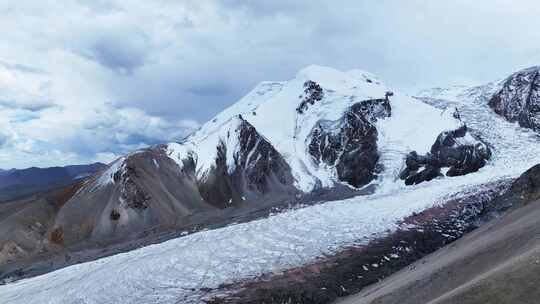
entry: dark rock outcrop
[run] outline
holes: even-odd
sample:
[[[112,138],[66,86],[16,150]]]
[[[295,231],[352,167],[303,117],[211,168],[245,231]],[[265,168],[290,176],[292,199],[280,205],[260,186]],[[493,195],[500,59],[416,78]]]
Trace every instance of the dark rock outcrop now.
[[[536,200],[540,199],[540,165],[536,165],[528,170],[517,179],[512,185],[508,193],[514,197],[525,203]]]
[[[285,185],[293,185],[294,179],[290,173],[291,169],[279,152],[264,138],[257,131],[251,124],[243,119],[239,135],[239,152],[235,160],[237,171],[242,171],[248,191],[262,194],[271,191],[272,185],[278,184]]]
[[[339,180],[347,183],[355,187],[361,187],[374,179],[379,156],[377,152],[377,130],[374,124],[380,118],[391,117],[391,107],[388,99],[373,99],[356,103],[337,121],[319,121],[311,133],[308,149],[317,165],[325,164],[336,168]]]
[[[488,217],[492,216],[496,216],[500,213],[514,206],[521,206],[540,199],[540,165],[536,165],[528,170],[524,173],[512,183],[511,187],[500,196],[495,199],[495,201],[487,211],[486,209],[486,214]]]
[[[311,80],[309,80],[304,83],[304,94],[299,97],[302,98],[302,101],[296,110],[298,113],[302,114],[308,109],[309,105],[313,105],[316,102],[321,101],[324,97],[324,93],[322,87],[318,84]]]
[[[116,183],[119,183],[124,186],[121,189],[121,195],[120,193],[121,202],[125,203],[127,207],[137,210],[142,210],[147,209],[151,199],[150,195],[135,182],[133,178],[138,178],[137,167],[127,165],[125,169],[119,171],[114,174],[114,179]]]
[[[425,181],[429,181],[443,175],[441,171],[442,168],[449,168],[445,176],[456,176],[465,175],[477,171],[484,166],[491,156],[491,151],[489,147],[480,140],[472,136],[468,131],[466,124],[455,130],[441,133],[427,155],[419,155],[415,150],[408,154],[405,161],[406,168],[401,172],[400,177],[408,185],[418,184]]]
[[[504,83],[502,89],[492,96],[489,102],[489,106],[498,114],[504,116],[509,122],[518,122],[520,126],[532,129],[538,132],[540,131],[540,67],[533,67],[518,72],[510,76]]]
[[[278,197],[293,197],[297,192],[293,185],[294,181],[290,167],[277,150],[248,122],[239,116],[240,122],[236,130],[230,130],[228,136],[238,136],[238,151],[233,155],[234,170],[228,167],[227,149],[231,149],[223,141],[218,145],[215,165],[205,178],[199,182],[199,189],[204,199],[210,204],[223,208],[233,205],[240,205],[247,201],[264,200],[264,197],[272,193]]]

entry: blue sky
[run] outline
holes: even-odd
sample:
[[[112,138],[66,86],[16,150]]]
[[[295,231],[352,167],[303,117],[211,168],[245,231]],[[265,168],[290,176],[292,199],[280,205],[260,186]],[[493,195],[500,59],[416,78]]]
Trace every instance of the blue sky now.
[[[417,88],[462,83],[480,83],[500,78],[518,69],[540,63],[540,19],[540,4],[536,1],[463,1],[391,0],[369,1],[348,0],[338,1],[246,1],[234,0],[138,1],[102,0],[44,1],[21,0],[0,2],[2,41],[0,45],[0,168],[58,165],[110,160],[121,154],[150,144],[180,139],[218,112],[244,95],[260,80],[290,80],[301,67],[311,64],[327,65],[341,69],[361,68],[376,74],[390,85],[409,91]]]

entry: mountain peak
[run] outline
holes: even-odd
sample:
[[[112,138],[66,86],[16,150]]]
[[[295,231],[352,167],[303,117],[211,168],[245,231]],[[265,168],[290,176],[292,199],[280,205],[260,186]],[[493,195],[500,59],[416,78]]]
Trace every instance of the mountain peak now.
[[[302,81],[311,80],[316,82],[326,89],[337,90],[341,90],[352,87],[357,86],[358,82],[371,84],[374,85],[381,85],[381,82],[377,76],[369,72],[358,69],[347,71],[342,71],[329,67],[317,65],[309,65],[298,72],[295,79]]]
[[[512,74],[509,78],[513,77],[515,75],[520,74],[524,74],[533,73],[539,71],[540,71],[540,65],[536,65],[538,66],[531,66],[518,71]]]

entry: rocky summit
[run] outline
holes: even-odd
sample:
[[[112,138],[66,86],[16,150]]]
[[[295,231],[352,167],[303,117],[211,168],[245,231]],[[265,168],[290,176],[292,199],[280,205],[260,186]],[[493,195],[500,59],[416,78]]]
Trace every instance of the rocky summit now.
[[[540,133],[540,67],[532,67],[520,71],[513,74],[504,81],[501,88],[497,93],[493,95],[489,102],[490,107],[498,114],[504,117],[511,122],[517,122],[523,127],[530,128]]]

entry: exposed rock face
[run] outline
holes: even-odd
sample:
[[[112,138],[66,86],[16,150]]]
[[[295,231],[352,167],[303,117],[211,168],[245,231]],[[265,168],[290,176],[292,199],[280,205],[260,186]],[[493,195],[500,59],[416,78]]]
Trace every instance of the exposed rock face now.
[[[68,247],[83,241],[94,241],[108,243],[120,239],[129,239],[151,228],[167,229],[175,226],[188,216],[196,212],[204,212],[213,208],[205,202],[198,191],[196,182],[189,173],[178,169],[177,164],[167,156],[162,146],[157,146],[147,149],[138,151],[116,161],[108,170],[85,183],[80,190],[70,197],[64,205],[59,208],[49,231],[50,237],[60,228],[63,232],[63,245]]]
[[[293,187],[294,180],[289,166],[283,158],[267,140],[259,134],[255,128],[239,116],[240,122],[235,129],[228,132],[227,136],[236,136],[237,146],[227,146],[222,139],[217,148],[217,156],[215,164],[208,174],[199,183],[199,189],[206,201],[215,206],[222,208],[242,204],[247,201],[262,200],[264,196],[273,193],[281,197],[288,196],[293,197],[297,190]],[[234,149],[234,153],[229,153],[228,149]],[[233,157],[232,161],[226,157]]]
[[[134,178],[139,177],[137,171],[137,167],[127,165],[124,170],[119,171],[115,173],[113,177],[115,182],[125,185],[121,189],[120,199],[124,203],[130,208],[139,210],[143,210],[147,208],[151,198],[145,191],[134,182]]]
[[[525,203],[540,199],[540,165],[537,165],[528,170],[517,179],[512,185],[509,191],[514,197],[518,198]]]
[[[216,152],[214,162],[204,174],[197,172],[197,155],[189,153],[182,160],[182,166],[168,156],[166,144],[135,152],[117,161],[107,172],[90,181],[59,210],[49,235],[53,237],[58,229],[62,229],[62,244],[69,245],[86,239],[107,242],[116,238],[125,238],[155,227],[169,228],[184,222],[189,215],[249,204],[270,204],[294,197],[298,192],[293,185],[294,181],[289,166],[283,158],[266,139],[259,134],[252,125],[240,117],[235,117],[214,148]]]
[[[490,107],[498,114],[504,116],[508,121],[517,122],[523,127],[529,128],[539,132],[540,130],[540,67],[534,67],[523,70],[512,75],[504,82],[502,89],[493,96],[489,102]]]
[[[293,179],[290,173],[290,167],[276,149],[264,138],[259,134],[253,126],[243,119],[240,127],[239,144],[239,152],[235,160],[236,164],[236,170],[243,173],[247,186],[247,190],[263,194],[271,190],[271,186],[275,184],[288,185],[292,185]]]
[[[485,213],[490,213],[497,214],[514,206],[521,206],[540,199],[540,165],[536,165],[528,170],[524,173],[512,183],[511,187],[495,200],[495,204],[492,204],[492,207]]]
[[[373,99],[354,104],[339,121],[320,121],[313,130],[308,148],[310,154],[318,165],[325,164],[331,167],[335,167],[340,181],[346,182],[352,186],[359,187],[369,183],[375,176],[376,165],[379,158],[377,151],[377,130],[374,124],[378,119],[391,116],[391,108],[388,99]]]
[[[311,80],[309,80],[304,83],[304,94],[300,96],[303,99],[296,111],[301,114],[308,109],[309,105],[313,105],[316,102],[321,101],[324,97],[324,93],[322,87],[318,84]]]
[[[404,180],[407,185],[411,185],[434,179],[443,175],[440,168],[449,168],[445,176],[457,176],[464,175],[477,171],[484,166],[491,156],[491,151],[489,147],[480,140],[472,136],[468,131],[466,125],[464,125],[456,130],[441,133],[427,155],[420,155],[413,150],[406,158],[406,168],[400,173],[400,178]]]

